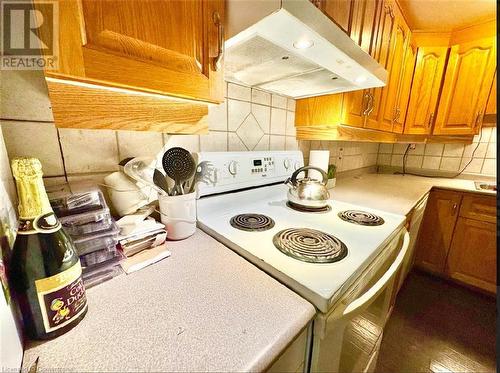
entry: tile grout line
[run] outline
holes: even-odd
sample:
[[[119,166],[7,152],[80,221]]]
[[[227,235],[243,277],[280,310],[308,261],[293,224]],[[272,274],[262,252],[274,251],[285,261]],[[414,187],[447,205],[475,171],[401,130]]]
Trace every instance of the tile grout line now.
[[[62,163],[64,174],[65,181],[68,182],[68,175],[66,169],[66,164],[63,150],[60,135],[59,128],[57,127],[55,127],[60,151]]]

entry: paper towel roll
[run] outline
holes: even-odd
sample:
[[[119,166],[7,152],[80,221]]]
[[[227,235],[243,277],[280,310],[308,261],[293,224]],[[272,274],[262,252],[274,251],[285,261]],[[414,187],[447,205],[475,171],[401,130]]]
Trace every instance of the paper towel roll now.
[[[311,150],[309,154],[309,166],[314,166],[320,168],[326,172],[328,171],[329,159],[329,150]],[[308,170],[308,177],[312,179],[322,180],[323,177],[319,171],[313,170]]]

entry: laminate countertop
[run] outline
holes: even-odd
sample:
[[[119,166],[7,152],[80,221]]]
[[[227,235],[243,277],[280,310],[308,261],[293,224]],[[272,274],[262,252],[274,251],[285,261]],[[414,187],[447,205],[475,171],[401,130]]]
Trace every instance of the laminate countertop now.
[[[315,315],[315,308],[302,298],[217,241],[198,229],[194,236],[182,241],[167,242],[172,256],[130,275],[123,274],[88,290],[88,313],[81,323],[65,334],[50,341],[28,343],[24,356],[23,368],[29,369],[38,357],[38,371],[149,371],[232,371],[262,371],[270,365],[304,328]]]
[[[388,212],[407,215],[415,206],[433,187],[496,196],[496,192],[492,191],[480,191],[476,190],[473,180],[453,178],[423,177],[408,175],[365,173],[365,174],[337,179],[337,185],[330,190],[331,196],[334,200],[351,203],[362,206]],[[479,181],[495,182],[495,178],[482,178],[475,179]]]

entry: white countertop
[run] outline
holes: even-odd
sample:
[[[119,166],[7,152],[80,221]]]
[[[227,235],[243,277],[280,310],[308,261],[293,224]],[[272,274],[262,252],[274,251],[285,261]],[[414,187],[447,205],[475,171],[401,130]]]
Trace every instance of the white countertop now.
[[[39,370],[88,371],[262,371],[270,365],[316,314],[314,306],[206,234],[198,230],[195,235],[183,241],[167,242],[173,256],[130,275],[122,275],[88,290],[88,313],[81,323],[67,333],[55,339],[43,343],[32,342],[28,344],[24,357],[23,368],[28,369],[37,358]]]
[[[408,214],[419,200],[433,187],[477,193],[496,196],[496,192],[490,191],[480,191],[476,190],[473,180],[459,179],[435,178],[431,178],[407,175],[366,173],[359,176],[349,177],[337,179],[337,185],[330,192],[333,199],[345,202],[352,203],[384,211],[400,214]],[[494,181],[494,179],[487,179],[483,178],[477,180],[487,180]]]

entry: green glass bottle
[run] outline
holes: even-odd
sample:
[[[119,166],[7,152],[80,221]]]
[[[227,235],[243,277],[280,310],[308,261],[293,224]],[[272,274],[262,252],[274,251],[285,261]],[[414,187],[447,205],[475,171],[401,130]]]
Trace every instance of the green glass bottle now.
[[[35,158],[16,158],[10,163],[16,183],[19,201],[19,226],[8,270],[10,287],[21,312],[25,333],[32,339],[48,339],[61,335],[79,323],[87,311],[87,303],[80,262],[71,238],[65,233],[51,207],[43,184],[41,162]]]

